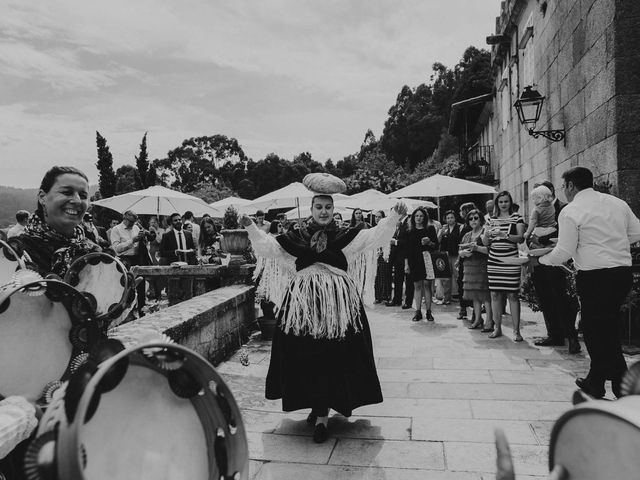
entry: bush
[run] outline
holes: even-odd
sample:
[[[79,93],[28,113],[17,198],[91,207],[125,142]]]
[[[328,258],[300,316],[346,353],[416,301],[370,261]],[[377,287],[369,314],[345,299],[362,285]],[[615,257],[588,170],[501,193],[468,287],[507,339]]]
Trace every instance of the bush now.
[[[238,210],[233,206],[231,205],[226,208],[223,219],[223,228],[228,230],[239,229],[238,214]]]

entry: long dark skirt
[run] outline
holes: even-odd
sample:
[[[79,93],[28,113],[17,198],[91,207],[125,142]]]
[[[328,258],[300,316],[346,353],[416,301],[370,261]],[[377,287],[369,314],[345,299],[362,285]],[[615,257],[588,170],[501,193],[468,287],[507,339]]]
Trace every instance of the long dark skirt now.
[[[383,399],[375,364],[370,330],[364,309],[361,305],[361,319],[362,329],[358,332],[348,331],[344,339],[315,339],[309,336],[296,336],[292,334],[285,334],[280,327],[283,311],[279,317],[278,326],[273,338],[270,364],[266,382],[266,398],[273,400],[282,398],[282,407],[285,412],[308,408],[330,408],[347,417],[352,414],[353,409],[364,405],[381,403]]]

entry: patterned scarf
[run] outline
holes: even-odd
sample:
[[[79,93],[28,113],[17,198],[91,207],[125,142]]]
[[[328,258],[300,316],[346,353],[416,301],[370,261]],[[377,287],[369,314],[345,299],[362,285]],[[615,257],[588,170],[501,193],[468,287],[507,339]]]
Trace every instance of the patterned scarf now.
[[[25,233],[31,237],[38,239],[43,245],[43,247],[53,252],[51,263],[51,272],[63,278],[74,259],[83,255],[100,249],[98,246],[86,238],[82,226],[75,226],[73,236],[68,237],[58,232],[48,225],[36,214],[32,214],[29,218],[28,222],[25,228]]]
[[[314,219],[311,219],[308,225],[301,229],[300,233],[303,239],[307,241],[311,249],[315,250],[317,253],[321,253],[327,248],[328,240],[327,232],[338,232],[338,227],[333,218],[328,225],[324,226],[319,225]]]

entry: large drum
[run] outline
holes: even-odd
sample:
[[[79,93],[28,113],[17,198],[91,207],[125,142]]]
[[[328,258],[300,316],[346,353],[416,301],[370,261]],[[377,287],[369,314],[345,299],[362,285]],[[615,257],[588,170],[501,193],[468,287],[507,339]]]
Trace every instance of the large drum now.
[[[104,328],[122,323],[131,310],[136,295],[134,278],[127,270],[125,266],[116,258],[104,252],[92,252],[75,259],[65,275],[65,281],[80,291],[88,294],[95,299],[96,307],[96,319]]]
[[[26,472],[29,479],[88,480],[220,480],[248,478],[248,445],[239,410],[230,391],[221,378],[207,361],[189,349],[169,343],[150,343],[125,349],[118,340],[110,339],[91,354],[90,359],[73,374],[65,390],[60,390],[40,423],[39,431],[26,456]]]
[[[41,279],[37,273],[26,270],[37,279],[23,283],[13,282],[0,288],[0,396],[20,395],[32,401],[47,403],[53,390],[82,362],[88,350],[104,336],[94,319],[94,311],[90,300],[68,284],[58,280]]]
[[[549,454],[549,466],[551,471],[556,465],[561,465],[568,473],[567,479],[591,480],[640,478],[640,396],[632,395],[613,402],[603,401],[588,401],[577,406],[560,417],[552,430]]]
[[[0,240],[0,286],[10,283],[14,278],[16,271],[26,268],[25,267],[24,263],[20,257],[20,247],[19,243],[15,241],[5,242]]]

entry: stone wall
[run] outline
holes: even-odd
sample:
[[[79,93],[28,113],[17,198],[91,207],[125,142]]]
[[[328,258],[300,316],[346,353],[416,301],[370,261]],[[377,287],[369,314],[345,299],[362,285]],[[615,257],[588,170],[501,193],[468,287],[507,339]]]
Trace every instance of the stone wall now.
[[[244,285],[233,285],[220,288],[169,307],[130,323],[122,325],[110,331],[109,335],[121,339],[127,345],[138,343],[149,336],[150,331],[166,335],[176,342],[194,350],[206,358],[215,365],[226,358],[246,342],[251,331],[256,329],[254,297],[255,287]]]
[[[500,51],[494,47],[496,71],[496,88],[500,87],[504,67],[510,64],[508,109],[503,109],[504,96],[498,91],[494,103],[493,127],[497,164],[492,166],[498,173],[500,188],[508,190],[523,207],[522,213],[528,214],[525,190],[531,190],[535,182],[550,178],[559,187],[562,172],[573,166],[579,165],[591,168],[598,182],[610,181],[614,192],[630,203],[636,212],[640,213],[639,192],[640,168],[637,157],[640,145],[640,57],[636,46],[640,40],[638,25],[640,18],[640,2],[617,0],[512,0],[503,3],[505,10],[497,22],[497,33],[506,33],[511,39],[510,52]],[[533,85],[546,98],[537,130],[566,129],[566,142],[553,142],[543,138],[533,139],[519,122],[513,104],[528,83],[524,72],[526,60],[524,49],[519,49],[518,44],[528,25],[533,25],[533,35],[526,47],[533,47]],[[507,125],[503,130],[503,112],[508,112]],[[543,3],[547,5],[546,13],[541,10]]]

